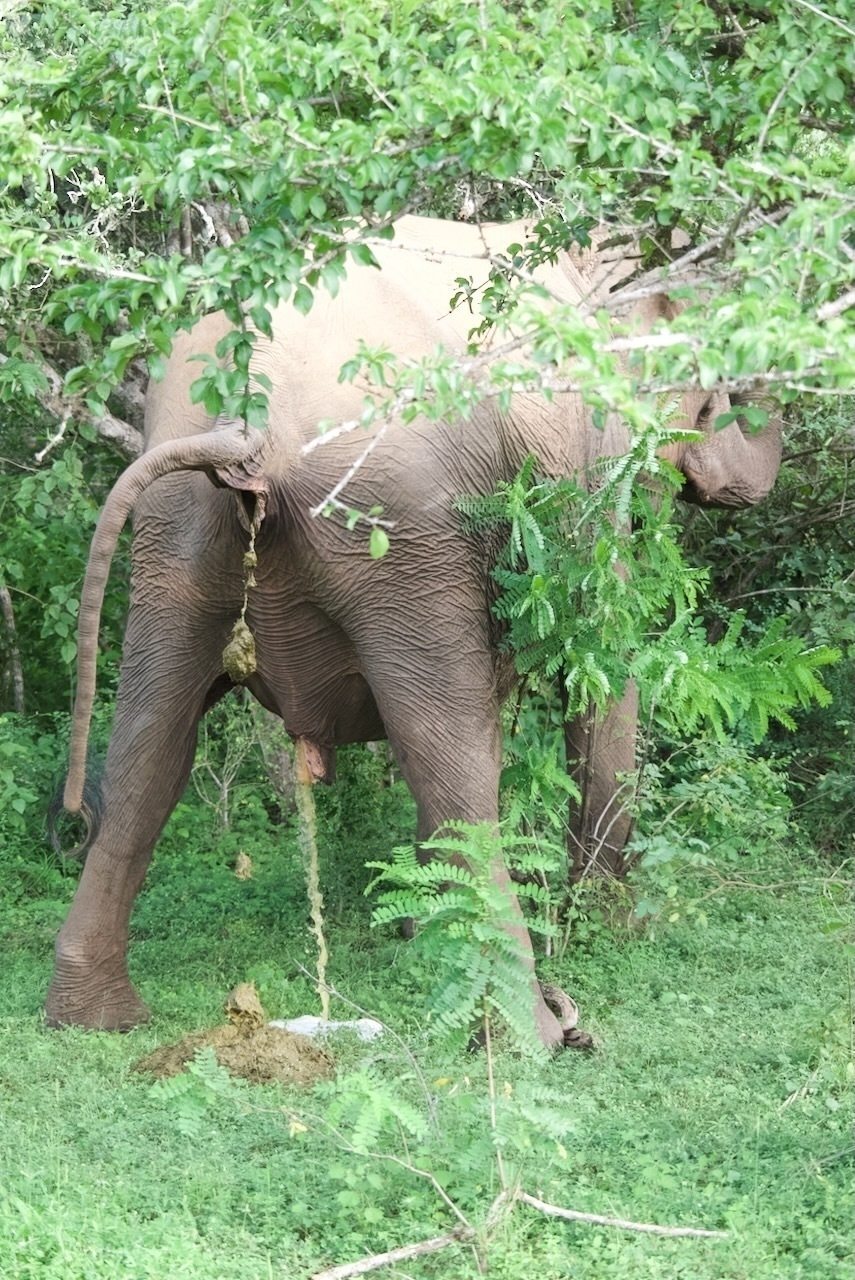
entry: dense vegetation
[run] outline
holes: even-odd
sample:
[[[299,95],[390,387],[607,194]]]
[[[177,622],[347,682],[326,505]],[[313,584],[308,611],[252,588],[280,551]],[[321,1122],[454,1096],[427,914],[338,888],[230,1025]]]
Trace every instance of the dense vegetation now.
[[[0,27],[0,839],[0,941],[5,955],[0,1044],[0,1257],[8,1277],[290,1276],[472,1223],[494,1276],[757,1278],[832,1280],[851,1257],[851,864],[855,823],[855,526],[852,495],[855,286],[852,15],[845,1],[728,4],[367,2],[114,4],[55,0],[7,8]],[[338,787],[321,796],[321,860],[335,1017],[351,1015],[345,998],[386,1021],[402,1039],[337,1048],[339,1078],[303,1097],[275,1086],[243,1091],[200,1060],[183,1093],[158,1093],[130,1067],[149,1047],[216,1020],[228,988],[253,978],[272,1016],[314,1011],[313,958],[285,746],[269,723],[236,697],[209,717],[189,790],[169,824],[133,920],[131,970],[157,1019],[128,1037],[42,1034],[39,1019],[53,941],[78,873],[48,849],[43,817],[61,777],[73,685],[77,599],[90,533],[109,484],[140,447],[142,384],[161,370],[175,327],[218,305],[233,317],[232,372],[200,367],[199,394],[211,408],[264,422],[264,390],[249,384],[252,331],[281,300],[307,311],[313,292],[371,264],[357,228],[413,211],[473,219],[533,215],[533,242],[497,267],[481,312],[499,330],[512,310],[537,354],[528,370],[510,361],[467,377],[440,358],[414,381],[389,352],[362,353],[376,384],[373,413],[452,414],[525,378],[546,391],[571,375],[598,414],[619,410],[643,443],[665,429],[672,396],[687,385],[749,392],[770,376],[788,418],[784,466],[775,492],[760,509],[732,514],[650,504],[640,464],[616,498],[635,517],[638,592],[610,646],[602,620],[615,589],[608,512],[591,512],[600,576],[580,575],[580,557],[545,561],[563,510],[528,477],[472,518],[501,514],[528,555],[503,565],[506,602],[530,676],[525,695],[509,711],[503,803],[508,829],[532,846],[548,933],[542,971],[574,993],[597,1049],[545,1064],[519,1057],[507,1030],[485,1057],[430,1032],[428,990],[444,990],[444,950],[404,948],[389,925],[372,929],[368,868],[412,836],[412,805],[383,749],[345,752]],[[566,624],[594,659],[575,698],[604,696],[669,644],[691,678],[662,677],[648,701],[629,880],[568,886],[562,844],[568,794],[555,681]],[[686,303],[678,323],[623,361],[610,303],[586,319],[531,304],[528,265],[604,220],[632,231],[644,248],[638,288],[668,288]],[[581,1212],[728,1231],[728,1240],[670,1239],[545,1218],[526,1205],[487,1230],[489,1206],[518,1175],[526,1190]],[[107,740],[130,570],[119,561],[102,622],[98,748]],[[471,1247],[406,1263],[411,1275],[477,1275]],[[542,582],[557,581],[567,618]],[[675,257],[672,230],[689,238]]]
[[[54,862],[44,848],[35,803],[20,821],[4,806],[2,906],[3,987],[0,1044],[0,1251],[8,1277],[104,1280],[202,1274],[224,1280],[253,1280],[269,1274],[308,1276],[317,1268],[448,1231],[458,1222],[435,1188],[388,1157],[429,1170],[466,1219],[480,1225],[498,1190],[485,1059],[438,1042],[423,1016],[437,969],[389,928],[371,929],[363,860],[381,858],[412,830],[411,802],[381,754],[344,752],[340,785],[318,797],[331,983],[348,999],[387,1022],[406,1042],[336,1043],[337,1080],[302,1094],[272,1085],[239,1090],[203,1075],[189,1098],[161,1098],[131,1066],[155,1045],[221,1020],[224,995],[236,981],[254,979],[271,1016],[318,1012],[303,874],[291,816],[283,821],[259,763],[247,760],[231,791],[228,830],[192,788],[168,826],[134,919],[130,971],[157,1014],[152,1026],[121,1037],[82,1033],[44,1034],[39,1022],[54,933],[74,887],[74,869]],[[835,1280],[851,1258],[851,1113],[848,877],[780,827],[760,845],[734,839],[712,866],[683,873],[668,909],[678,920],[633,918],[632,901],[661,892],[656,868],[613,895],[593,886],[575,897],[567,940],[562,926],[542,971],[572,992],[598,1045],[592,1055],[567,1052],[551,1065],[521,1059],[501,1035],[495,1050],[501,1148],[508,1170],[549,1203],[635,1221],[727,1231],[727,1240],[671,1239],[549,1219],[522,1204],[486,1247],[491,1274],[514,1280],[534,1268],[551,1280],[684,1276],[697,1280]],[[5,737],[28,763],[20,782],[37,794],[54,762],[56,742],[5,724]],[[470,1249],[462,1246],[403,1266],[414,1277],[478,1275]],[[227,764],[221,724],[212,726],[195,775],[210,802]],[[728,775],[720,758],[715,803],[724,825],[729,804],[739,813],[741,775]],[[233,873],[239,851],[253,861],[252,879]],[[332,1017],[353,1017],[351,1006],[333,998]],[[237,739],[242,722],[232,715],[228,742]]]

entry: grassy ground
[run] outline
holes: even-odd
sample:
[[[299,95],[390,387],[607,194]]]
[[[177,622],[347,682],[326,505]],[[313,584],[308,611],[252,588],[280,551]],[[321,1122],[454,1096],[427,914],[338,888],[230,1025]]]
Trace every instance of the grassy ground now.
[[[186,806],[171,821],[134,920],[131,973],[155,1012],[151,1026],[124,1036],[44,1030],[39,1012],[50,970],[52,939],[73,883],[1,909],[0,1034],[0,1269],[5,1280],[170,1280],[181,1276],[218,1280],[307,1277],[316,1269],[449,1230],[456,1219],[428,1182],[386,1159],[343,1148],[316,1117],[325,1115],[349,1141],[384,1091],[425,1114],[430,1110],[408,1055],[392,1041],[338,1049],[341,1082],[298,1095],[270,1085],[221,1099],[188,1137],[170,1100],[159,1097],[131,1065],[153,1047],[218,1020],[229,987],[253,977],[272,1016],[316,1012],[317,1000],[299,966],[313,961],[301,872],[290,836],[275,850],[258,814],[236,838],[253,852],[254,877],[237,881],[224,851],[204,847],[198,811]],[[499,1048],[500,1127],[507,1166],[519,1170],[524,1189],[555,1204],[640,1221],[726,1230],[727,1240],[671,1239],[553,1220],[519,1204],[488,1245],[489,1275],[504,1280],[607,1280],[628,1277],[711,1280],[837,1280],[852,1267],[851,1000],[848,945],[833,925],[847,909],[816,868],[781,865],[752,875],[793,884],[774,891],[726,890],[707,901],[707,927],[678,921],[657,934],[595,932],[550,972],[576,996],[600,1048],[537,1066]],[[332,979],[338,989],[397,1029],[419,1059],[437,1124],[420,1135],[377,1114],[371,1149],[428,1167],[469,1221],[481,1222],[498,1188],[488,1121],[485,1055],[456,1054],[428,1044],[419,1015],[426,976],[411,949],[390,933],[369,929],[361,860],[384,853],[389,824],[403,820],[399,798],[390,795],[388,813],[375,813],[370,829],[341,825],[341,798],[327,800],[325,875]],[[475,1277],[472,1249],[461,1246],[398,1267],[397,1277]],[[353,1081],[362,1081],[363,1105],[354,1104]]]

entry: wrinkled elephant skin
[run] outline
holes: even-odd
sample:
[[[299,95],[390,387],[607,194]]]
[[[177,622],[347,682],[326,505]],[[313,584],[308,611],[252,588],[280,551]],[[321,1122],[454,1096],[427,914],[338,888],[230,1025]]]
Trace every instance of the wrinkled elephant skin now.
[[[188,394],[202,367],[189,357],[212,350],[230,326],[222,315],[210,315],[177,340],[164,380],[148,390],[146,452],[117,482],[94,539],[80,613],[80,672],[67,805],[78,809],[102,588],[118,529],[134,508],[133,575],[120,684],[102,787],[103,806],[74,903],[58,938],[56,970],[46,1005],[50,1023],[123,1028],[146,1014],[126,972],[128,919],[158,836],[187,783],[203,711],[232,686],[221,657],[243,603],[248,524],[261,494],[267,506],[256,541],[258,564],[246,616],[256,646],[257,668],[244,682],[258,699],[328,762],[337,745],[387,737],[418,805],[418,838],[425,838],[447,821],[496,822],[501,748],[499,705],[514,683],[513,670],[498,654],[488,590],[494,549],[463,530],[454,503],[459,494],[491,494],[533,452],[548,474],[582,476],[595,458],[622,452],[627,438],[619,421],[595,431],[579,398],[565,393],[551,404],[520,396],[504,418],[489,402],[465,422],[394,424],[345,488],[347,506],[366,511],[379,505],[394,526],[389,554],[377,562],[367,556],[365,528],[310,516],[367,445],[364,431],[344,434],[305,455],[300,446],[315,437],[319,420],[342,422],[360,414],[364,389],[337,378],[359,341],[416,359],[440,345],[461,349],[474,322],[467,306],[448,312],[456,276],[487,277],[483,234],[495,250],[526,238],[520,224],[482,229],[410,217],[398,225],[395,244],[377,242],[376,255],[383,269],[354,269],[335,300],[319,293],[307,318],[284,306],[274,316],[274,340],[259,339],[254,367],[272,380],[269,430],[262,436],[209,420]],[[774,480],[781,448],[776,424],[751,438],[734,423],[674,458],[704,501],[746,503],[762,497]],[[613,283],[633,265],[588,252],[541,269],[552,293],[572,304]],[[713,421],[729,401],[692,392],[677,409],[690,425]],[[561,1043],[561,1028],[531,978],[540,1037],[549,1046]],[[614,789],[614,770],[632,764],[634,721],[617,738],[623,744],[592,804]],[[637,322],[649,328],[666,304],[653,298]],[[521,914],[514,929],[533,968],[531,943]]]

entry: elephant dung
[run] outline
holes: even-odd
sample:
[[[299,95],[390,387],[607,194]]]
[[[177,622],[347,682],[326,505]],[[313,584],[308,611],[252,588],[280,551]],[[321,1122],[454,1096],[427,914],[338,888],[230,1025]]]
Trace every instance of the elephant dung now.
[[[234,1075],[255,1084],[271,1082],[307,1086],[332,1076],[334,1069],[332,1059],[307,1037],[267,1025],[266,1015],[251,984],[241,984],[231,992],[226,1003],[227,1024],[192,1032],[176,1044],[161,1046],[137,1062],[134,1069],[161,1078],[179,1075],[200,1049],[213,1047],[219,1065]]]
[[[254,638],[244,619],[240,618],[234,625],[229,641],[223,651],[222,658],[224,669],[235,683],[241,683],[256,672],[256,651]]]

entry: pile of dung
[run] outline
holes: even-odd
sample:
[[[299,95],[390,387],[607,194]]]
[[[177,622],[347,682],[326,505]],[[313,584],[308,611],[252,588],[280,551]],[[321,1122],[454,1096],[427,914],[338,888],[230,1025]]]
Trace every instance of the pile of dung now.
[[[241,984],[229,994],[225,1006],[228,1023],[213,1028],[191,1032],[177,1044],[161,1046],[137,1062],[134,1069],[162,1078],[179,1075],[198,1050],[211,1046],[214,1050],[218,1063],[232,1074],[255,1084],[277,1081],[283,1083],[307,1086],[333,1075],[333,1063],[330,1057],[307,1037],[269,1026],[253,984]]]

